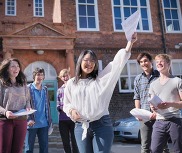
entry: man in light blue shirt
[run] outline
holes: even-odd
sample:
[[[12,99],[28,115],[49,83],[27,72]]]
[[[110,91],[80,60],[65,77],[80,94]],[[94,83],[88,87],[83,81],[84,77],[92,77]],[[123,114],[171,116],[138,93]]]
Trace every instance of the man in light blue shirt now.
[[[28,85],[30,90],[31,100],[31,104],[33,109],[37,110],[34,114],[29,116],[28,120],[28,124],[26,137],[25,142],[25,153],[33,153],[35,140],[37,134],[39,145],[39,153],[48,153],[48,130],[51,124],[50,108],[49,103],[50,103],[49,100],[47,88],[46,86],[42,86],[42,83],[45,77],[45,74],[44,69],[40,68],[36,68],[33,73],[33,76],[34,82]]]

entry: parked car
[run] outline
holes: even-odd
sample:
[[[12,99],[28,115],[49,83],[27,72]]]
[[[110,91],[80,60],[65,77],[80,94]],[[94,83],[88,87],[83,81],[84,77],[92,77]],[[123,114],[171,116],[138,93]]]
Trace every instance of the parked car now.
[[[127,140],[130,139],[134,139],[139,141],[141,140],[140,131],[140,124],[138,120],[134,117],[128,117],[130,118],[120,119],[118,120],[113,123],[114,133],[115,138],[117,139],[121,139],[122,140],[123,138]]]

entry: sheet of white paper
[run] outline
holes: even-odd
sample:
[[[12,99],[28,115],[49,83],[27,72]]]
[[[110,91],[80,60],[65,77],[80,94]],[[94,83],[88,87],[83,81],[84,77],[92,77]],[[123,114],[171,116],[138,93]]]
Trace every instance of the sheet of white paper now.
[[[149,111],[144,109],[135,108],[131,110],[130,112],[134,117],[144,120],[142,121],[146,121],[150,120],[150,116],[153,114]]]
[[[138,9],[135,13],[134,13],[121,23],[122,26],[125,33],[126,38],[129,42],[132,38],[132,36],[135,31],[136,33],[136,29],[139,21],[140,15],[140,13]]]
[[[31,114],[35,112],[36,111],[38,111],[33,109],[33,110],[26,111],[28,110],[23,109],[13,114],[16,116],[22,116]]]
[[[48,130],[48,135],[51,135],[53,131],[53,127],[52,122]]]
[[[149,101],[153,106],[157,107],[158,105],[159,104],[163,101],[156,95],[154,95]]]

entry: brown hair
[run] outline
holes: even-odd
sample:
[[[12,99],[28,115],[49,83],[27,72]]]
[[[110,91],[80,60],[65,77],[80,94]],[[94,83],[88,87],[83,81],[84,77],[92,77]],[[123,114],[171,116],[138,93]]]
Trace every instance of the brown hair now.
[[[22,68],[19,60],[15,58],[11,58],[3,60],[0,66],[0,79],[3,85],[6,86],[12,86],[11,80],[9,74],[8,69],[12,61],[16,61],[18,64],[20,68],[20,70],[18,76],[16,78],[16,85],[18,86],[22,86],[27,83],[26,77],[22,71]]]
[[[153,58],[152,60],[152,55],[150,53],[146,52],[143,52],[139,54],[137,58],[138,65],[139,63],[140,65],[140,61],[145,55],[149,61],[152,62]]]
[[[35,68],[35,70],[33,72],[33,80],[35,80],[35,77],[37,73],[43,73],[44,75],[44,79],[45,77],[45,72],[43,68],[40,68],[39,67]]]

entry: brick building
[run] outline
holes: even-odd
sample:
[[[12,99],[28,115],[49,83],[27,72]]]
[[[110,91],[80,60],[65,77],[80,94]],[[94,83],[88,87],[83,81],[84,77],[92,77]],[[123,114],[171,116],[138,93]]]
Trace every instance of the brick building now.
[[[177,76],[182,76],[182,1],[180,0],[0,0],[0,61],[6,58],[15,57],[20,59],[25,73],[27,75],[28,81],[32,82],[32,69],[38,65],[43,67],[46,71],[46,77],[45,84],[48,86],[51,99],[52,114],[54,122],[57,123],[56,100],[56,92],[57,88],[60,83],[57,79],[57,75],[62,68],[70,67],[72,76],[74,75],[75,63],[80,52],[85,49],[91,49],[95,51],[98,56],[100,69],[104,68],[113,58],[117,51],[125,46],[127,42],[121,24],[121,22],[137,10],[140,11],[141,17],[137,28],[138,36],[138,40],[133,47],[132,51],[132,55],[125,67],[117,84],[109,107],[111,115],[114,119],[127,117],[130,115],[129,112],[134,106],[133,97],[133,83],[134,77],[141,72],[136,62],[136,56],[143,51],[147,51],[154,55],[160,53],[166,53],[172,55],[172,73]]]

